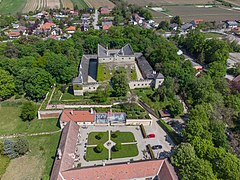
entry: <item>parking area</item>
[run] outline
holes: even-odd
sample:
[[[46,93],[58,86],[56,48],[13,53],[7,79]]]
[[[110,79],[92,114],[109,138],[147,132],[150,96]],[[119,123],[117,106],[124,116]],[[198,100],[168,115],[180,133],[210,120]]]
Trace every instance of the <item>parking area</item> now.
[[[150,159],[150,155],[146,152],[148,143],[152,146],[157,145],[161,145],[162,147],[161,149],[153,150],[155,157],[160,158],[164,158],[171,149],[173,146],[173,144],[167,135],[156,122],[151,126],[145,126],[145,129],[148,134],[154,133],[155,134],[155,138],[143,138],[142,133],[139,127],[140,126],[80,126],[79,133],[80,133],[78,138],[79,146],[78,144],[77,149],[79,156],[79,161],[76,163],[80,163],[82,167],[98,165],[116,163],[123,162],[127,162],[130,160],[136,161],[141,160]],[[111,159],[103,161],[102,160],[98,161],[87,161],[83,158],[86,153],[87,143],[89,133],[94,132],[105,132],[108,131],[132,132],[137,142],[137,145],[139,153],[137,156],[127,158]]]

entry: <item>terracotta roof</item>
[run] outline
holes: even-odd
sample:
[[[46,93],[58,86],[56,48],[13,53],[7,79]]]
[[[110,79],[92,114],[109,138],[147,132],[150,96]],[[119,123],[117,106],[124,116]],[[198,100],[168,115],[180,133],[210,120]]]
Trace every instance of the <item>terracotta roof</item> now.
[[[71,26],[67,28],[66,27],[66,31],[76,31],[76,27],[75,26]]]
[[[103,28],[103,30],[108,30],[113,26],[111,25],[104,25]]]
[[[101,14],[109,14],[110,12],[109,8],[105,7],[102,7],[100,11]]]
[[[158,179],[169,180],[176,180],[176,177],[173,176],[169,170],[167,164],[165,164],[165,160],[152,160],[150,161],[145,161],[135,162],[128,164],[116,164],[108,165],[104,166],[92,167],[77,169],[73,169],[63,172],[62,171],[62,176],[67,180],[77,179],[86,180],[90,179],[93,180],[98,180],[96,179],[104,180],[108,180],[112,179],[116,180],[129,179],[141,178],[154,177],[158,177]]]
[[[77,122],[94,122],[95,118],[95,113],[92,114],[88,111],[72,110],[63,110],[62,114],[61,115],[60,120],[63,122],[68,122],[72,120],[72,121]]]
[[[240,75],[239,75],[233,79],[233,82],[238,83],[240,82]]]
[[[12,31],[8,33],[8,36],[15,37],[17,37],[21,35],[20,32],[16,32]]]
[[[49,22],[47,22],[41,26],[41,29],[51,29],[51,27],[56,26],[56,24]]]
[[[62,173],[60,172],[73,168],[74,160],[75,147],[76,147],[78,133],[79,131],[79,127],[75,122],[71,121],[64,127],[64,128],[61,135],[61,139],[59,145],[59,150],[61,153],[61,158],[58,158],[58,156],[56,156],[51,174],[51,178],[49,179],[53,180],[62,179],[60,174]]]

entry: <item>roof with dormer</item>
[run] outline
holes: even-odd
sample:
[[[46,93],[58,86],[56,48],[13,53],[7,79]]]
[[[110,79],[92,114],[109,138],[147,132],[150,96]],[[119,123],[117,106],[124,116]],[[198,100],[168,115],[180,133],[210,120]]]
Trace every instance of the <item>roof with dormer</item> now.
[[[131,44],[126,44],[125,46],[120,49],[110,49],[106,48],[99,44],[98,45],[98,57],[104,57],[119,56],[134,56],[134,53],[130,45]]]

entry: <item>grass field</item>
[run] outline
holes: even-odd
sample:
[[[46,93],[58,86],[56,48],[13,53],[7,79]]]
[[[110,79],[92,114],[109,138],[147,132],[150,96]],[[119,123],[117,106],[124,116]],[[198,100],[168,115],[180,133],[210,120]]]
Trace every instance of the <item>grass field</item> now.
[[[126,145],[122,145],[122,149],[118,151],[114,152],[116,151],[111,151],[111,157],[112,159],[119,158],[132,157],[137,156],[139,152],[136,144],[130,144]]]
[[[213,33],[209,32],[210,33],[204,33],[204,36],[207,38],[220,38],[224,36],[222,35],[217,33]]]
[[[113,7],[114,9],[115,4],[114,4],[109,0],[83,0],[87,3],[85,4],[89,4],[89,6],[95,8],[95,9],[99,9],[100,7],[104,7],[106,6],[112,9]]]
[[[88,147],[86,153],[86,157],[85,157],[87,161],[103,160],[108,159],[108,150],[104,147],[103,151],[100,153],[98,153],[94,151],[94,147]]]
[[[72,2],[74,6],[77,5],[79,9],[83,9],[88,8],[88,6],[85,2],[84,0],[72,0]]]
[[[12,179],[16,180],[31,179],[49,179],[49,177],[52,165],[54,160],[55,154],[59,140],[60,136],[60,132],[52,135],[39,136],[33,137],[28,137],[27,140],[29,141],[30,147],[30,152],[26,155],[22,157],[11,160],[6,172],[3,177],[2,180],[7,180]]]
[[[20,107],[10,107],[0,106],[0,134],[5,134],[24,133],[30,133],[45,132],[56,131],[60,129],[57,126],[57,119],[53,119],[39,120],[36,119],[30,122],[24,122],[19,118],[21,111]]]
[[[97,137],[94,137],[100,133],[98,132],[92,132],[88,135],[88,139],[87,144],[89,145],[93,145],[104,144],[107,140],[108,142],[108,132],[103,132],[103,137],[99,140],[95,138]]]
[[[133,133],[129,132],[111,132],[111,140],[115,142],[116,143],[123,143],[130,142],[134,142],[136,141],[134,136]],[[113,134],[116,134],[117,136],[118,137],[114,137]]]
[[[23,9],[27,1],[28,0],[1,0],[0,5],[0,14],[16,14],[18,12],[22,12]]]
[[[10,163],[10,159],[6,156],[0,155],[0,180],[1,178],[5,172],[7,167],[8,167],[9,163]]]

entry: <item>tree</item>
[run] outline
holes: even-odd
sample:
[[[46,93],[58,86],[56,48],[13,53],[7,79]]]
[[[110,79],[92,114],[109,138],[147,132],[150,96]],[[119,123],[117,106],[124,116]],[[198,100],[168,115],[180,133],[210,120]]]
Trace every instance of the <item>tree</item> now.
[[[176,98],[173,99],[175,100],[171,103],[172,104],[168,106],[168,108],[170,111],[170,112],[174,117],[182,114],[184,109],[182,103]]]
[[[169,29],[169,22],[167,21],[161,21],[159,24],[158,29],[163,29],[161,30],[168,31]]]
[[[113,146],[114,151],[118,151],[122,149],[122,144],[120,143],[116,143],[114,147]]]
[[[33,102],[27,101],[29,102],[25,102],[22,107],[21,109],[21,113],[20,117],[21,117],[23,121],[29,121],[33,120],[36,116],[37,112],[37,110]]]
[[[117,72],[116,70],[111,80],[112,85],[114,92],[115,96],[119,97],[120,96],[126,96],[128,89],[128,85],[126,76],[126,72],[122,70],[118,70]]]
[[[12,95],[13,95],[15,87],[13,76],[12,76],[6,71],[2,69],[0,69],[0,100],[3,100],[11,96]]]
[[[180,17],[180,16],[176,16],[172,18],[171,17],[170,23],[175,23],[179,25],[179,27],[182,23],[182,21]]]
[[[21,156],[22,155],[26,154],[29,150],[29,144],[27,140],[22,138],[17,138],[17,139],[14,146],[15,151]]]
[[[101,153],[103,151],[104,147],[104,145],[103,144],[98,144],[95,148],[95,150],[97,153]]]
[[[14,159],[14,158],[18,157],[18,155],[15,150],[14,146],[14,142],[12,140],[8,139],[4,140],[4,154],[8,156],[10,159]]]
[[[96,100],[100,102],[106,102],[108,98],[112,93],[112,87],[108,84],[104,84],[100,85],[97,89],[96,94]]]

